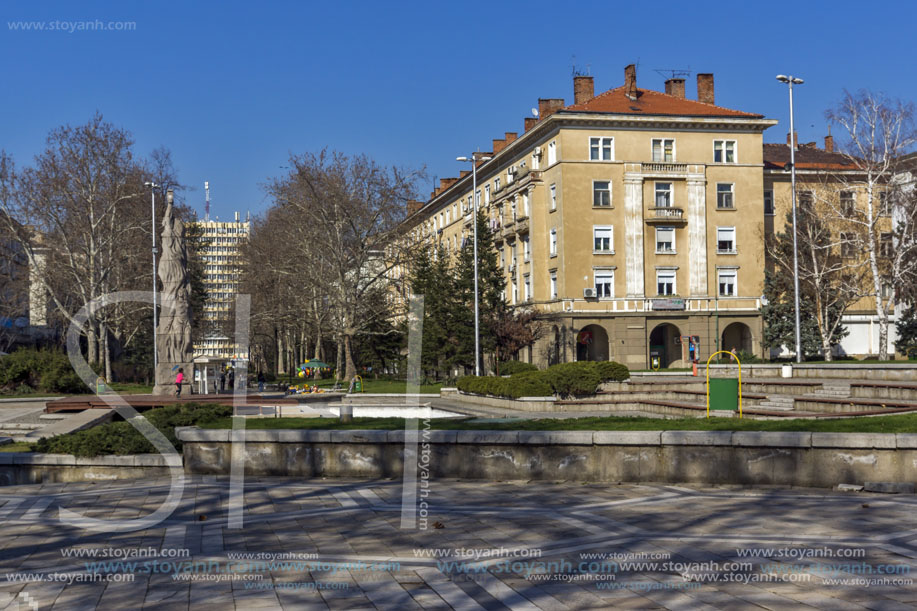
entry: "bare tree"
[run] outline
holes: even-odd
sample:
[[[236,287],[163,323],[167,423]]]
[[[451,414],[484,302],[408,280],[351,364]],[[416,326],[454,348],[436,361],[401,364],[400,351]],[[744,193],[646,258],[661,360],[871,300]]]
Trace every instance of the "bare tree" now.
[[[895,307],[895,293],[917,281],[917,270],[911,263],[917,250],[917,206],[910,205],[896,178],[900,174],[902,159],[917,142],[913,104],[891,99],[868,91],[861,91],[856,94],[846,92],[838,106],[826,113],[828,120],[843,129],[845,141],[841,142],[841,150],[855,171],[833,171],[833,178],[846,189],[858,195],[863,204],[850,207],[843,214],[851,235],[865,259],[867,294],[873,301],[879,325],[879,359],[888,359],[888,339],[889,317]]]
[[[828,361],[833,360],[833,347],[846,333],[841,322],[847,309],[862,296],[860,285],[863,263],[859,257],[854,256],[856,240],[851,233],[840,230],[837,221],[842,220],[838,207],[837,192],[827,183],[816,190],[806,191],[797,208],[796,230],[798,247],[798,265],[800,288],[800,299],[805,302],[806,310],[813,313],[819,336],[823,358]],[[765,246],[769,259],[775,263],[780,281],[787,282],[794,276],[792,234],[793,226],[787,214],[786,233],[765,238]]]
[[[103,295],[116,290],[142,289],[152,283],[147,244],[151,220],[146,205],[148,192],[143,185],[154,167],[167,167],[155,159],[150,165],[134,157],[131,134],[105,121],[99,113],[82,126],[61,126],[50,133],[45,150],[35,158],[34,165],[18,171],[5,155],[0,163],[0,223],[21,247],[38,286],[31,290],[41,290],[65,322],[73,322],[76,311]],[[111,379],[111,336],[125,336],[125,329],[136,325],[137,304],[105,308],[92,308],[82,332],[86,335],[89,362],[104,362],[105,377]]]
[[[349,156],[336,152],[323,152],[290,157],[291,174],[269,184],[268,190],[279,206],[294,209],[303,222],[301,238],[304,253],[301,280],[316,288],[315,307],[331,311],[333,329],[340,339],[346,379],[356,374],[353,356],[353,337],[370,332],[379,322],[395,315],[398,303],[394,272],[406,262],[406,244],[398,226],[405,215],[406,203],[414,194],[417,181],[423,172],[384,168],[365,156]]]

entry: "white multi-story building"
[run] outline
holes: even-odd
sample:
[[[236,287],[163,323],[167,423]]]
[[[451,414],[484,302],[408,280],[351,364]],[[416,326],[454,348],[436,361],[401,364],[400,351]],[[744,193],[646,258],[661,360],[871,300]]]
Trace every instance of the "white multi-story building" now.
[[[203,244],[200,253],[204,266],[204,282],[207,293],[207,298],[202,314],[207,331],[201,343],[194,345],[194,357],[208,357],[228,360],[248,357],[240,354],[236,345],[225,330],[232,312],[232,306],[239,289],[241,270],[241,245],[248,240],[250,233],[250,220],[242,221],[237,211],[233,221],[206,220],[197,222]]]

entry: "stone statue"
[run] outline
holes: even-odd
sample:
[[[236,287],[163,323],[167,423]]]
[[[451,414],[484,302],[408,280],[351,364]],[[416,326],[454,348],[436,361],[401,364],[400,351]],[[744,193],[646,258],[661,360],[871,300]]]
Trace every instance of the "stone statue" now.
[[[184,381],[191,381],[192,356],[190,288],[184,224],[174,216],[173,202],[169,201],[162,223],[163,228],[161,240],[162,254],[158,269],[158,274],[163,286],[161,297],[162,306],[157,329],[157,344],[158,364],[153,395],[176,395],[175,378],[180,368],[184,369]]]

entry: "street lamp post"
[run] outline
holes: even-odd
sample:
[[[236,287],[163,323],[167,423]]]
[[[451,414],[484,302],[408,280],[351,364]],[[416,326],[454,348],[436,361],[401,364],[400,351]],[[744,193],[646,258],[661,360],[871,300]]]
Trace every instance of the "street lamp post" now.
[[[480,377],[480,347],[479,324],[478,250],[477,222],[478,206],[476,175],[477,161],[489,161],[493,157],[473,153],[471,157],[457,157],[457,161],[471,162],[472,166],[473,187],[472,189],[473,217],[472,221],[473,229],[473,252],[474,284],[474,324],[475,346],[474,350],[475,366],[475,375]]]
[[[799,282],[797,231],[796,177],[795,155],[796,139],[794,128],[793,84],[804,84],[803,79],[789,75],[780,75],[776,76],[778,81],[788,84],[789,95],[790,129],[790,158],[791,180],[792,219],[793,227],[793,262],[794,284],[795,324],[796,358],[797,363],[802,363],[801,332],[800,317]]]
[[[155,203],[155,190],[162,186],[151,181],[144,184],[151,189],[152,235],[153,287],[153,335],[154,365],[154,385],[156,382],[156,377],[158,368],[157,339],[157,278],[156,257],[157,253],[156,242],[156,226]]]

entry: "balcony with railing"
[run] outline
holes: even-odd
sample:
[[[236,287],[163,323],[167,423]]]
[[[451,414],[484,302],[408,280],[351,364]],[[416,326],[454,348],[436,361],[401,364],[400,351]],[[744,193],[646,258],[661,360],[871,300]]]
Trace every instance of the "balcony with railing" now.
[[[683,225],[687,223],[687,219],[685,218],[683,209],[675,207],[657,207],[650,207],[646,218],[647,223],[653,225],[657,224],[666,225]]]
[[[688,164],[684,163],[660,162],[651,162],[649,163],[642,163],[641,169],[643,174],[670,176],[678,176],[685,175],[688,171]]]

